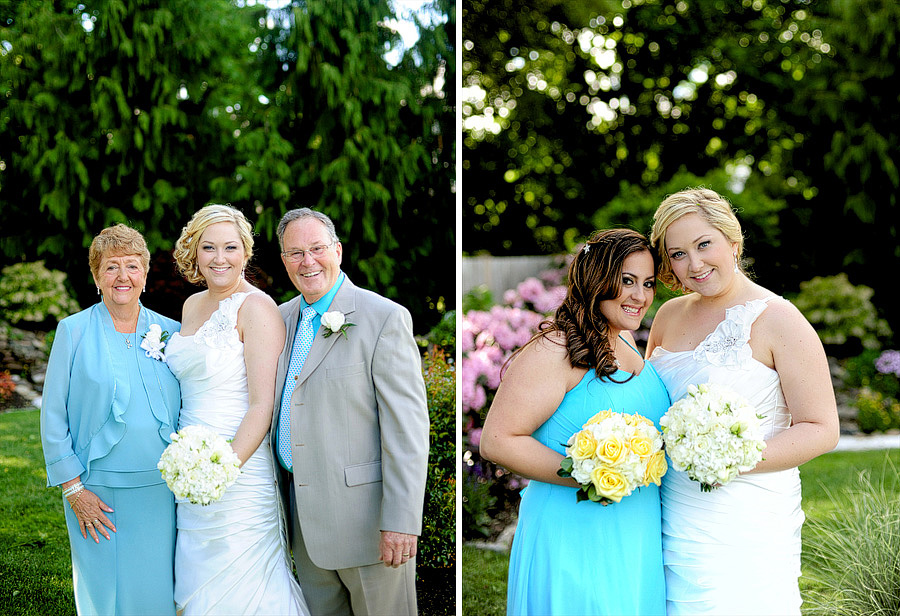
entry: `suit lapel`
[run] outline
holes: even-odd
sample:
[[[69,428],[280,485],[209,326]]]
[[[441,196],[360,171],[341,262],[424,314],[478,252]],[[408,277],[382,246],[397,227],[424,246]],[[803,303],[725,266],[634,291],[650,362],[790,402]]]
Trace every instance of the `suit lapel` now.
[[[340,334],[333,334],[326,338],[324,334],[324,330],[321,326],[317,332],[299,377],[297,390],[303,383],[315,370],[341,336]],[[328,311],[340,311],[350,320],[349,316],[356,310],[356,288],[345,274],[345,279],[329,307]],[[352,329],[348,331],[348,335],[352,335]]]

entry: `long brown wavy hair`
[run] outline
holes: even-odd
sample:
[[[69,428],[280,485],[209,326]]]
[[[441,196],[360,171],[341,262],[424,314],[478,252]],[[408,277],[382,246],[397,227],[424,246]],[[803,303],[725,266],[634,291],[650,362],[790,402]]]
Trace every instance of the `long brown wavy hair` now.
[[[611,229],[602,231],[595,231],[577,253],[569,268],[566,297],[552,319],[547,319],[540,324],[538,333],[533,336],[529,342],[510,357],[507,363],[523,349],[540,338],[553,339],[549,336],[555,332],[564,334],[568,358],[573,368],[593,368],[598,378],[609,378],[618,370],[608,337],[609,331],[608,323],[600,308],[600,302],[618,297],[621,292],[624,261],[631,254],[643,251],[650,252],[654,265],[654,274],[658,273],[660,262],[659,256],[645,236],[631,229]]]

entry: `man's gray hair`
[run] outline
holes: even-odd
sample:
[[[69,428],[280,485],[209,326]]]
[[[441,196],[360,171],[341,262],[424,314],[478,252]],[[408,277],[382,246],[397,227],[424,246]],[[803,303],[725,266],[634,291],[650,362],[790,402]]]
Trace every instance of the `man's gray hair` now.
[[[290,210],[285,213],[278,225],[276,232],[281,250],[284,250],[283,238],[286,227],[292,222],[306,218],[314,218],[323,224],[328,232],[332,242],[336,243],[340,241],[337,235],[334,223],[326,214],[311,209],[306,207]]]

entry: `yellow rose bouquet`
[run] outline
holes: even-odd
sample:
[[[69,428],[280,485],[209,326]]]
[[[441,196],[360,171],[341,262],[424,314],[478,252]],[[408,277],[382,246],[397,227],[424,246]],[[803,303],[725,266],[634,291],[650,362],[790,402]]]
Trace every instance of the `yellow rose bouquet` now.
[[[662,436],[651,421],[639,414],[614,413],[609,409],[598,413],[586,422],[581,430],[572,435],[566,445],[566,455],[557,474],[562,477],[571,477],[581,486],[577,493],[578,502],[585,500],[599,502],[605,506],[612,502],[619,502],[636,488],[654,483],[658,486],[667,469]]]

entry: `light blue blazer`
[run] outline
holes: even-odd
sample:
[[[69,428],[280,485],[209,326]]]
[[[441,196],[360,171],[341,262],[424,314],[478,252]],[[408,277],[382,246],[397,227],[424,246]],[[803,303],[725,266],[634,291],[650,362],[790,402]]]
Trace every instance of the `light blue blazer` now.
[[[126,347],[119,339],[106,306],[101,302],[61,321],[58,326],[50,355],[43,392],[41,414],[41,435],[49,486],[55,486],[80,476],[89,470],[92,461],[106,456],[125,434],[126,424],[123,416],[133,392],[145,391],[154,417],[160,422],[159,434],[168,444],[172,432],[176,430],[180,405],[180,389],[178,381],[164,362],[140,355],[138,362],[140,368],[137,374],[129,374],[126,369]],[[137,344],[153,322],[170,334],[180,330],[180,323],[141,306],[135,336]]]

